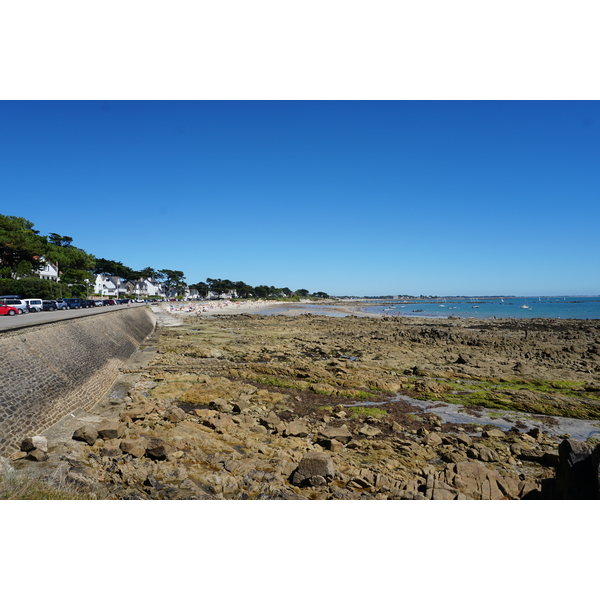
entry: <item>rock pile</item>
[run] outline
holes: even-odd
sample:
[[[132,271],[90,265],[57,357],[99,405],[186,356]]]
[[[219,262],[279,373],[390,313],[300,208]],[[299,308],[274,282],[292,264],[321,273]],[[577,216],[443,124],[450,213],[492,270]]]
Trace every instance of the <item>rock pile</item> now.
[[[597,467],[600,450],[588,444],[552,439],[536,430],[524,433],[486,429],[480,435],[428,430],[425,426],[411,432],[395,422],[395,427],[381,418],[375,426],[366,418],[334,417],[298,417],[290,406],[281,406],[281,395],[224,378],[189,374],[170,376],[164,373],[158,381],[142,380],[131,393],[117,418],[94,424],[88,423],[74,431],[71,445],[49,448],[38,435],[23,441],[22,452],[12,457],[36,460],[55,457],[69,464],[68,477],[82,485],[103,486],[113,498],[133,499],[284,498],[345,499],[528,499],[548,497],[590,497],[598,493]],[[189,402],[190,398],[203,398],[205,403]],[[591,483],[596,472],[595,487]]]
[[[14,460],[25,458],[31,460],[39,462],[47,460],[48,446],[48,442],[45,436],[35,436],[31,437],[27,437],[23,439],[20,445],[20,450],[10,456]]]

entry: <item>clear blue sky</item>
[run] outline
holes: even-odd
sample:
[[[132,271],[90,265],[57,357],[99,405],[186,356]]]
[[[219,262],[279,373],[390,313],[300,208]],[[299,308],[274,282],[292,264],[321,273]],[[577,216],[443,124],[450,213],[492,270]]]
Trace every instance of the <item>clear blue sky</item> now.
[[[412,294],[507,295],[600,294],[600,102],[546,101],[307,101],[139,101],[1,101],[0,106],[0,191],[3,214],[27,217],[43,235],[53,232],[74,237],[74,244],[99,257],[118,260],[135,269],[150,267],[183,270],[189,283],[218,278],[343,295]]]

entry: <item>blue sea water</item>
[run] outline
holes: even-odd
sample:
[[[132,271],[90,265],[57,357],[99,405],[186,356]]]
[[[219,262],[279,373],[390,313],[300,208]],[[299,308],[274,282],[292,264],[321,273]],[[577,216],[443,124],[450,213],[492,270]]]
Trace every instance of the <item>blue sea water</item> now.
[[[600,296],[583,296],[575,297],[563,296],[555,297],[541,296],[539,297],[469,298],[454,298],[396,301],[374,306],[374,302],[366,302],[362,311],[368,314],[394,316],[405,316],[443,318],[451,316],[466,318],[493,319],[519,318],[570,319],[600,319]]]

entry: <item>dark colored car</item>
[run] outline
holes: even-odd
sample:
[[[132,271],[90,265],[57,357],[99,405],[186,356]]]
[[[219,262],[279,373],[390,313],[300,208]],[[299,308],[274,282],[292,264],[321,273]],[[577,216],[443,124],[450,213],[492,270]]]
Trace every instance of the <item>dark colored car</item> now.
[[[94,301],[92,300],[83,299],[82,301],[81,299],[81,307],[84,308],[91,308],[96,306]]]
[[[64,299],[68,305],[70,309],[80,308],[82,307],[81,302],[83,301],[79,298],[67,298],[65,299]]]
[[[43,300],[42,303],[42,311],[53,311],[58,310],[58,305],[56,301],[52,300]]]
[[[6,315],[13,316],[17,314],[18,314],[18,310],[14,307],[3,303],[0,303],[0,315]]]

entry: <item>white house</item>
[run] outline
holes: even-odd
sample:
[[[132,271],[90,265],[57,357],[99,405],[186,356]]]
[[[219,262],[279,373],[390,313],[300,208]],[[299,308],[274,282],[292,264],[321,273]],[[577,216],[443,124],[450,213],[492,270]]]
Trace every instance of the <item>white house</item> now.
[[[201,299],[200,295],[197,289],[193,288],[190,288],[186,287],[185,292],[185,296],[186,300],[197,300]]]
[[[233,290],[230,290],[226,293],[218,294],[214,292],[209,292],[207,296],[208,301],[209,300],[226,299],[233,299],[239,297],[237,296],[237,292],[235,289],[231,289]]]
[[[105,274],[98,274],[94,286],[94,294],[102,296],[117,296],[127,294],[127,289],[125,285],[126,280],[116,276],[109,276]]]
[[[95,295],[114,297],[112,296],[133,295],[142,298],[157,296],[165,297],[164,286],[153,279],[142,279],[131,281],[115,276],[111,276],[104,274],[98,274],[94,286],[94,291]]]
[[[41,279],[50,280],[58,282],[60,279],[58,267],[52,263],[47,261],[44,257],[39,257],[43,261],[43,265],[39,267],[36,271]]]
[[[160,296],[164,297],[165,293],[164,286],[152,278],[148,279],[145,279],[144,282],[146,286],[147,296]]]

